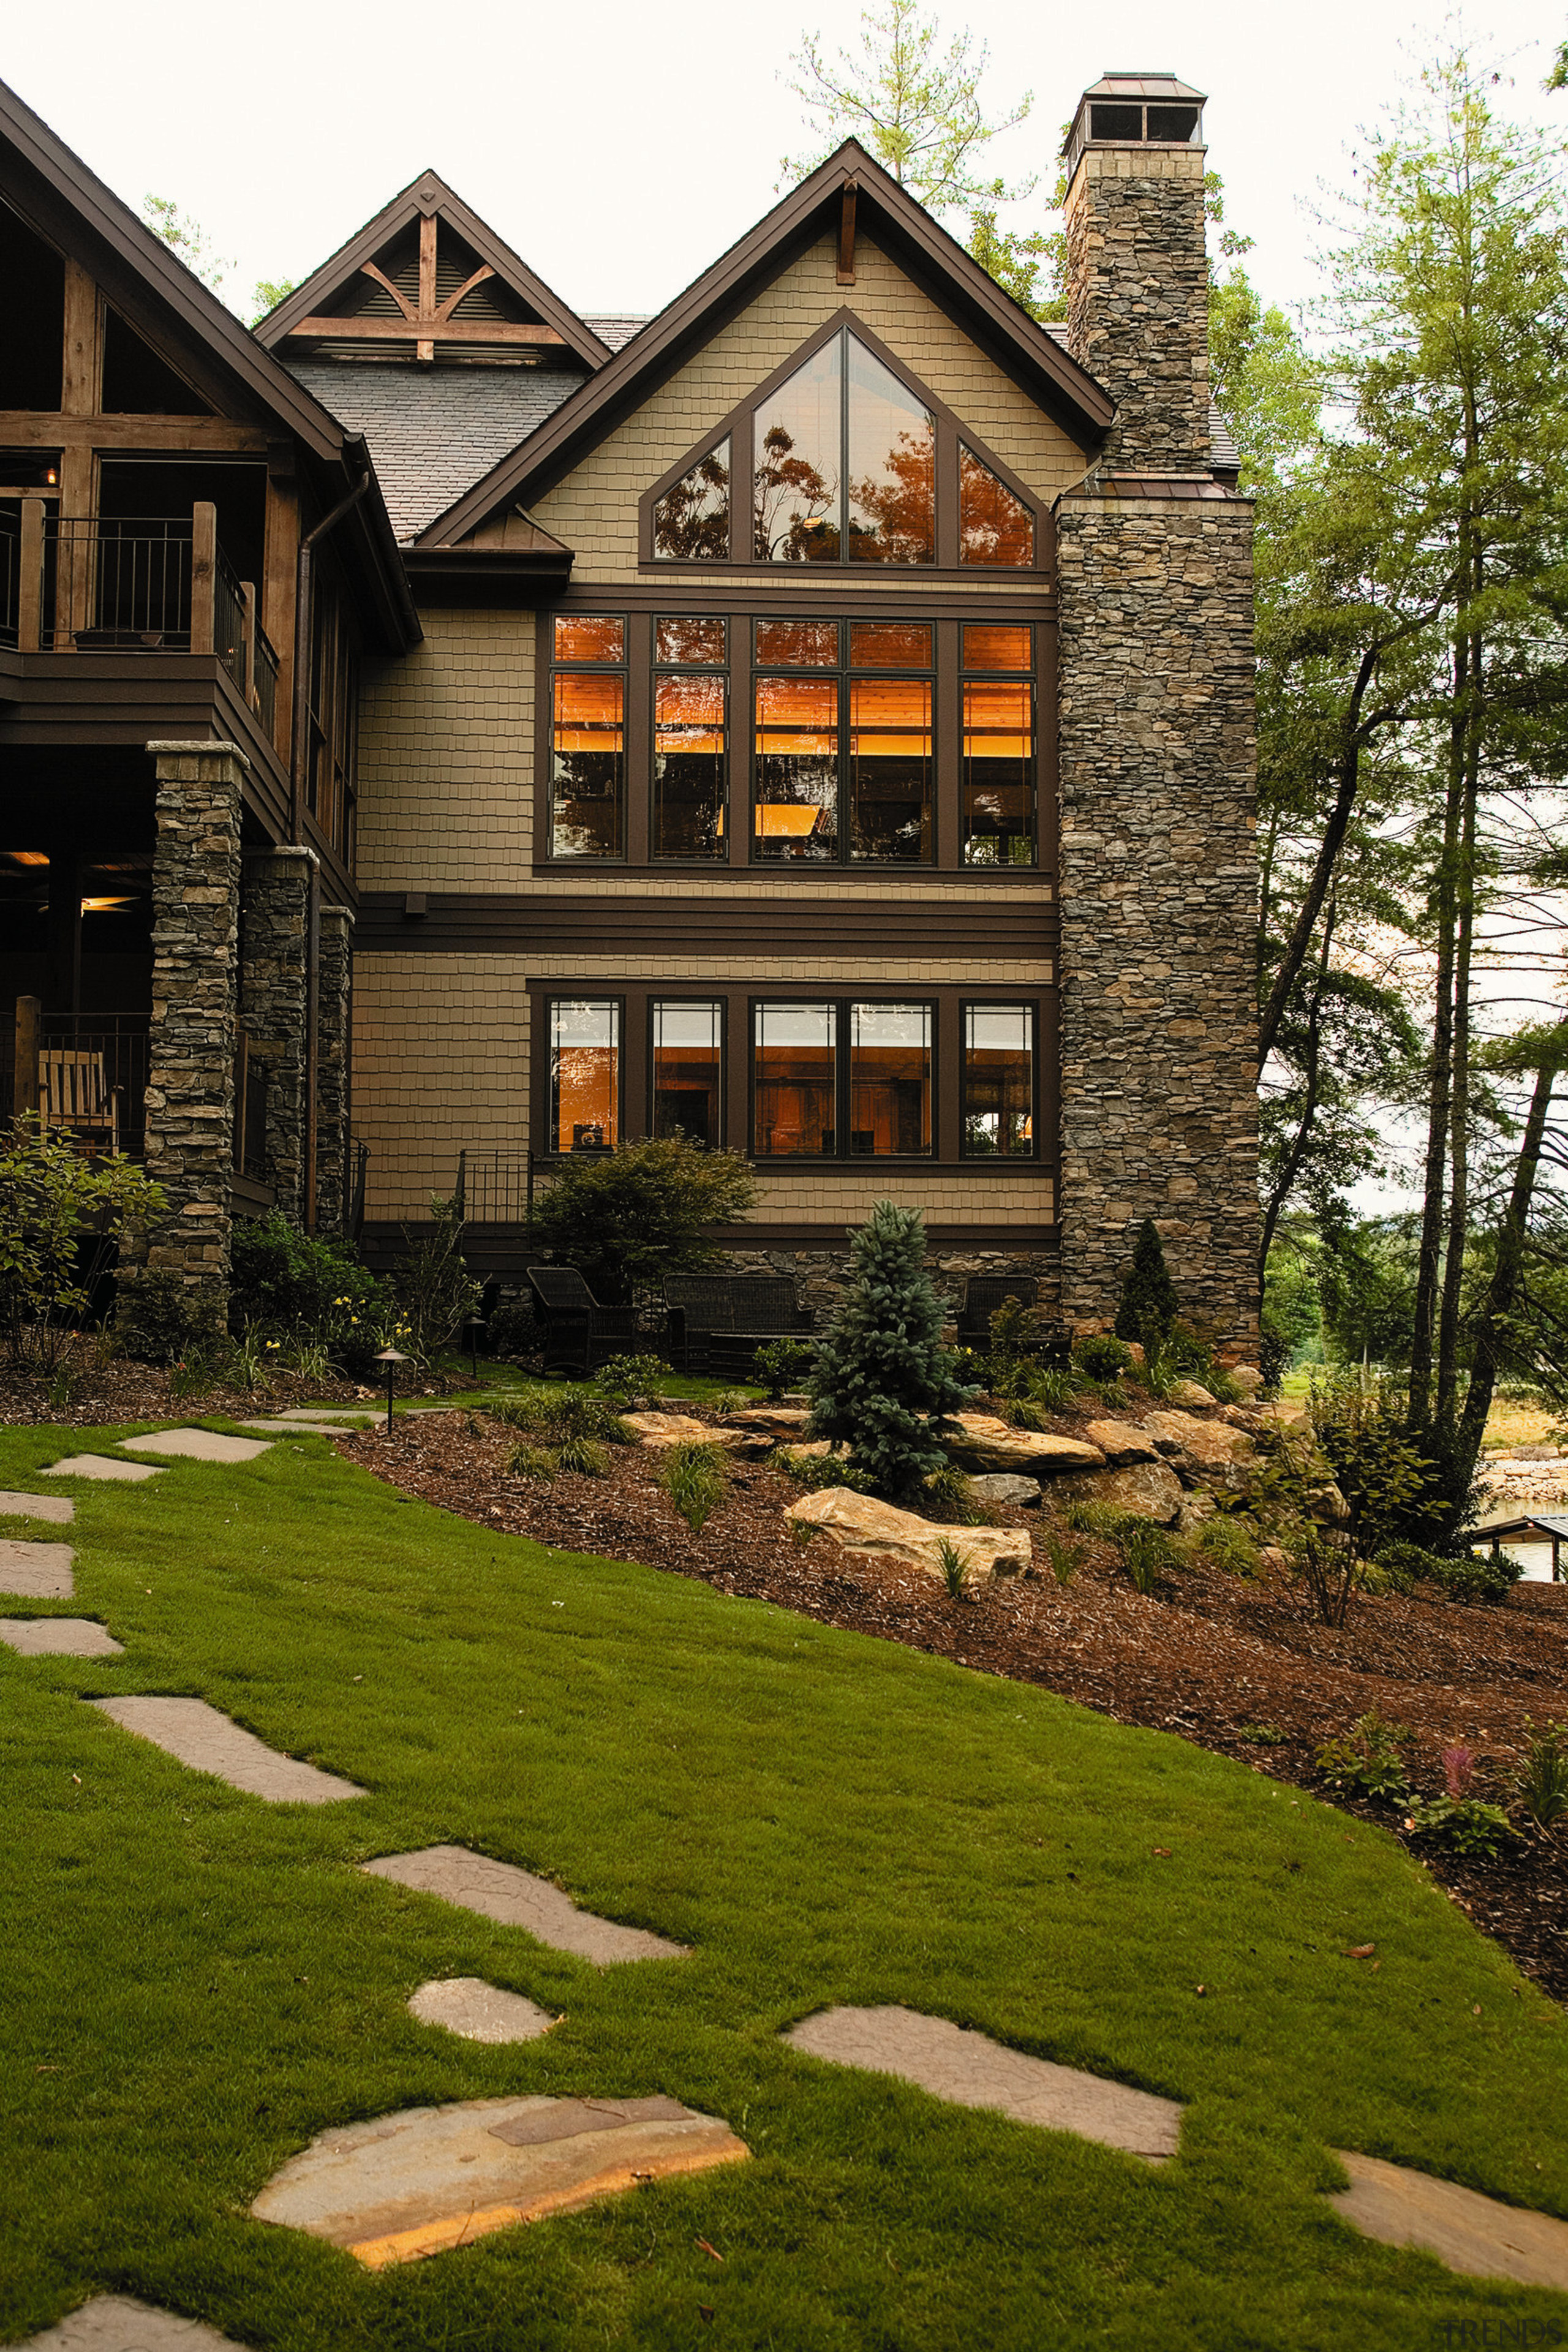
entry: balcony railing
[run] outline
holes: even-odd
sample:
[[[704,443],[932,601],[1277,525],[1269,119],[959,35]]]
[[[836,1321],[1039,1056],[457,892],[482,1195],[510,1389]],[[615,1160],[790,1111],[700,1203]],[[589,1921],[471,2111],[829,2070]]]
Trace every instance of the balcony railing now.
[[[20,529],[0,524],[0,643],[24,652],[186,652],[216,654],[268,740],[277,746],[279,656],[260,626],[255,585],[241,579],[216,538],[216,507],[197,501],[189,516],[164,518],[58,517],[37,499],[22,499]]]
[[[16,1112],[35,1108],[48,1130],[72,1136],[88,1147],[141,1157],[143,1153],[150,1024],[147,1013],[42,1013],[5,1025],[11,1032],[0,1040],[0,1099]]]
[[[456,1194],[458,1212],[467,1223],[479,1224],[522,1224],[531,1222],[534,1190],[533,1155],[531,1150],[467,1148],[460,1153]]]

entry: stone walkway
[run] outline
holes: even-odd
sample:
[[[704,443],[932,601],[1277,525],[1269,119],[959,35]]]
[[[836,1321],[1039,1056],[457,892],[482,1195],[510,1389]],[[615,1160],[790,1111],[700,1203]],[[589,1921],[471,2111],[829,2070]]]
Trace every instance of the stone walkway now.
[[[94,1621],[60,1617],[27,1619],[0,1619],[0,1643],[22,1655],[58,1654],[89,1657],[123,1654],[123,1645],[110,1637],[104,1627]]]
[[[74,1551],[70,1546],[53,1542],[0,1539],[0,1594],[32,1599],[68,1599],[74,1593]]]
[[[60,1524],[70,1524],[74,1517],[75,1505],[73,1498],[58,1496],[39,1496],[0,1489],[0,1518],[15,1517]]]
[[[54,2326],[27,2340],[32,2352],[220,2352],[234,2342],[199,2321],[181,2318],[126,2296],[105,2295],[94,2299]]]
[[[542,1943],[602,1965],[647,1958],[687,1957],[687,1948],[648,1930],[623,1926],[583,1911],[555,1885],[513,1865],[449,1845],[379,1858],[361,1866],[368,1874],[389,1879],[505,1924],[522,1927]]]
[[[1334,2151],[1351,2177],[1351,2189],[1330,2195],[1329,2202],[1363,2233],[1395,2245],[1420,2247],[1459,2273],[1500,2278],[1568,2293],[1568,2222],[1528,2210],[1512,2207],[1451,2182],[1356,2152]],[[1544,2344],[1552,2339],[1542,2334],[1534,2340]]]
[[[353,1783],[275,1750],[204,1701],[192,1697],[150,1696],[101,1698],[87,1702],[126,1729],[161,1748],[191,1769],[216,1776],[237,1789],[274,1802],[323,1803],[363,1796],[368,1792]]]
[[[112,1457],[89,1454],[67,1457],[45,1468],[41,1474],[54,1477],[69,1476],[93,1481],[133,1483],[145,1481],[163,1475],[160,1469],[145,1464],[128,1462]]]
[[[548,2032],[558,2020],[527,1998],[474,1977],[431,1980],[418,1987],[406,2004],[414,2018],[463,2038],[489,2044],[506,2044],[534,2039]]]

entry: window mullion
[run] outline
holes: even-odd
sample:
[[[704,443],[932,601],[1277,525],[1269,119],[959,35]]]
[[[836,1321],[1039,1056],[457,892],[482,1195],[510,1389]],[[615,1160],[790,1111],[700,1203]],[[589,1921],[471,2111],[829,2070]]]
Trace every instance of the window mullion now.
[[[850,1121],[852,1117],[851,1045],[851,1008],[849,999],[836,1000],[836,1113],[835,1158],[843,1160],[849,1157]]]

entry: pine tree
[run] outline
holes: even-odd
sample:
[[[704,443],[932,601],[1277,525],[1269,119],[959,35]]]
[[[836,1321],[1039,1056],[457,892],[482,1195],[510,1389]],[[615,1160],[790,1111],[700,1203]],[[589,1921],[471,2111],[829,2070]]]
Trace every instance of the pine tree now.
[[[1144,1342],[1167,1339],[1180,1312],[1180,1300],[1165,1263],[1160,1234],[1152,1218],[1145,1218],[1140,1229],[1130,1266],[1123,1281],[1114,1325],[1115,1335],[1122,1340]]]
[[[924,1268],[925,1234],[921,1213],[884,1201],[875,1204],[868,1223],[851,1236],[852,1283],[841,1310],[819,1343],[810,1385],[814,1408],[808,1435],[848,1444],[850,1466],[866,1474],[873,1490],[887,1500],[909,1506],[919,1501],[924,1479],[946,1463],[936,1435],[976,1392],[959,1382],[954,1355],[941,1343],[942,1308]]]

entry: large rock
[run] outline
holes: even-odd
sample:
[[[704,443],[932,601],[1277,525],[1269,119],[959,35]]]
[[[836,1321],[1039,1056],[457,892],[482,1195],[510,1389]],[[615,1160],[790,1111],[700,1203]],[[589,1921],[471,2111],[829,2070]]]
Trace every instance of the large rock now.
[[[1086,1440],[1100,1450],[1109,1464],[1119,1466],[1158,1459],[1158,1449],[1148,1433],[1131,1423],[1111,1419],[1100,1419],[1086,1423],[1084,1433]]]
[[[689,1415],[656,1411],[628,1412],[620,1417],[635,1431],[643,1445],[658,1448],[689,1444],[712,1444],[734,1448],[744,1443],[747,1433],[710,1424]]]
[[[1174,1527],[1184,1505],[1184,1490],[1174,1472],[1164,1462],[1148,1461],[1089,1475],[1073,1475],[1058,1479],[1053,1488],[1053,1500],[1090,1502],[1142,1517],[1162,1527]]]
[[[1176,1381],[1171,1392],[1171,1402],[1178,1407],[1192,1412],[1208,1412],[1215,1407],[1217,1400],[1209,1391],[1194,1381],[1184,1378]]]
[[[1229,1378],[1245,1397],[1255,1397],[1264,1383],[1264,1377],[1259,1368],[1249,1363],[1241,1363],[1229,1368]]]
[[[1025,1507],[1032,1507],[1041,1502],[1042,1489],[1036,1479],[1014,1474],[997,1473],[973,1476],[969,1482],[969,1491],[975,1500],[994,1504],[1016,1504]]]
[[[1193,1467],[1205,1470],[1220,1469],[1251,1457],[1256,1446],[1249,1433],[1217,1421],[1202,1420],[1185,1412],[1163,1411],[1151,1414],[1145,1425],[1150,1433],[1173,1441],[1175,1451]]]
[[[852,1489],[836,1486],[804,1496],[791,1504],[784,1516],[794,1524],[819,1529],[849,1552],[862,1552],[880,1563],[905,1565],[945,1582],[940,1550],[945,1541],[956,1546],[968,1566],[972,1583],[978,1585],[1028,1570],[1032,1561],[1032,1542],[1027,1531],[940,1526]]]
[[[792,1437],[802,1435],[811,1417],[809,1407],[793,1407],[781,1404],[768,1404],[738,1410],[725,1416],[726,1423],[748,1431],[774,1434],[787,1443]]]
[[[1074,1439],[1014,1427],[993,1415],[966,1412],[955,1416],[960,1430],[938,1440],[956,1465],[970,1471],[1015,1473],[1036,1476],[1103,1465],[1104,1456],[1097,1447]]]

